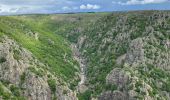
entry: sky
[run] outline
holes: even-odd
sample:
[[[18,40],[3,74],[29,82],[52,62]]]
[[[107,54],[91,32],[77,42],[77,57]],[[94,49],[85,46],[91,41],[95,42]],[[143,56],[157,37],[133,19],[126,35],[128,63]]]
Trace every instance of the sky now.
[[[120,11],[139,10],[170,10],[170,0],[0,0],[0,15],[22,14],[43,13],[45,14],[50,13],[60,13],[79,12],[95,12],[114,11]]]

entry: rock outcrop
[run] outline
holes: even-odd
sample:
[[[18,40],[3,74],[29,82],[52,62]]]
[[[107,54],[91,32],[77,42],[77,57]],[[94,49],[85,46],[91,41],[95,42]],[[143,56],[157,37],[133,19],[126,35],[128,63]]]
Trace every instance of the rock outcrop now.
[[[58,78],[53,76],[51,73],[44,69],[46,66],[35,58],[32,55],[29,51],[23,48],[19,45],[13,40],[6,36],[2,36],[4,37],[1,37],[0,50],[0,80],[3,81],[8,82],[9,86],[12,85],[21,88],[20,95],[24,96],[29,100],[52,100],[54,97],[54,95],[51,90],[48,82],[48,78],[47,75],[51,75],[56,81],[56,99],[59,100],[77,100],[76,94],[72,91],[66,86],[59,86]],[[66,93],[62,92],[64,91],[68,91]]]

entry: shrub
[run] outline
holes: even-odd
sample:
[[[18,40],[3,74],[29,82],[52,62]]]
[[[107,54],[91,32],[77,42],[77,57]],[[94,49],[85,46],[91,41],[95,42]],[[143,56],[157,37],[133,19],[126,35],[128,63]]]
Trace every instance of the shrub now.
[[[25,72],[20,76],[21,85],[22,84],[23,84],[25,80],[26,75]]]
[[[68,87],[72,90],[75,90],[77,85],[79,84],[77,83],[79,82],[75,81],[71,83],[70,82],[70,87]]]
[[[133,33],[132,32],[130,37],[132,40],[137,38],[141,36],[142,33],[138,32],[134,33],[136,32]]]
[[[89,90],[85,91],[85,92],[78,95],[79,100],[90,100],[91,96],[91,92],[92,91]]]
[[[9,100],[11,96],[11,94],[7,92],[5,92],[2,84],[0,84],[0,98],[2,95],[3,100]]]
[[[48,79],[48,84],[50,88],[53,93],[56,92],[56,81],[53,79]]]
[[[166,82],[168,83],[164,83],[162,87],[162,90],[169,92],[170,92],[170,82]]]
[[[38,70],[34,67],[29,67],[29,69],[30,71],[38,76],[42,77],[43,75],[43,71],[42,70]]]
[[[14,96],[15,95],[16,96],[20,96],[20,92],[19,88],[13,85],[12,86],[11,84],[10,89]]]
[[[19,51],[18,50],[14,50],[13,52],[14,54],[13,55],[14,59],[19,60],[21,59],[21,56]]]
[[[11,83],[7,80],[0,80],[1,81],[3,85],[7,86]]]
[[[67,94],[67,90],[65,90],[64,89],[63,94]]]
[[[6,58],[5,57],[1,57],[3,58],[0,58],[0,63],[2,63],[6,62]]]
[[[114,84],[107,84],[105,88],[107,89],[105,90],[109,90],[113,91],[117,89],[117,86]]]

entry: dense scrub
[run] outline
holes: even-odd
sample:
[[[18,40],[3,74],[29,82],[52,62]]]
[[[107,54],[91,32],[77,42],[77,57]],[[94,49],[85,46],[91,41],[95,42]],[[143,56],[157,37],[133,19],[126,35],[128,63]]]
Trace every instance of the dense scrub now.
[[[42,77],[47,74],[44,72],[47,70],[55,76],[64,80],[70,89],[76,90],[78,83],[80,79],[78,75],[80,71],[79,64],[73,57],[72,51],[70,47],[72,43],[76,44],[83,57],[85,58],[87,67],[86,72],[87,78],[84,85],[87,86],[87,90],[81,93],[77,91],[77,95],[80,100],[89,100],[93,98],[97,98],[101,99],[114,96],[115,100],[121,97],[131,99],[140,99],[159,100],[169,99],[168,95],[170,91],[170,67],[169,59],[170,51],[169,52],[170,44],[170,11],[141,11],[139,12],[118,12],[112,13],[72,14],[50,15],[35,15],[7,16],[0,17],[0,36],[6,35],[18,42],[22,46],[32,52],[35,58],[41,61],[46,66],[31,66],[27,69],[38,77]],[[10,86],[11,94],[3,90],[4,82],[0,88],[3,98],[10,97],[21,96],[21,90],[16,86]],[[55,92],[57,91],[56,85],[58,81],[47,75],[48,77],[47,81],[55,100],[56,96]],[[20,60],[22,52],[18,49],[14,49],[12,52],[15,60]],[[20,78],[23,84],[25,80],[25,74],[24,72]],[[0,60],[0,64],[4,63],[6,59],[2,57]],[[66,95],[68,91],[61,91]],[[61,83],[60,85],[65,85]]]
[[[109,90],[113,91],[118,90],[123,92],[128,91],[134,90],[139,94],[133,98],[146,99],[147,92],[143,94],[142,90],[143,85],[137,84],[145,81],[152,89],[153,90],[148,90],[150,95],[153,100],[153,98],[162,99],[168,99],[162,93],[162,91],[166,91],[168,93],[169,89],[168,85],[170,81],[164,79],[169,76],[169,71],[165,69],[170,69],[168,64],[165,65],[156,63],[156,61],[164,63],[168,63],[168,58],[160,58],[160,56],[168,56],[169,52],[169,47],[163,41],[169,42],[169,31],[170,27],[169,20],[169,12],[149,11],[142,11],[140,12],[116,13],[111,14],[103,17],[90,25],[81,35],[84,39],[82,43],[78,43],[84,56],[88,59],[87,78],[88,76],[87,83],[89,87],[89,91],[91,91],[91,97],[95,97]],[[106,82],[108,81],[106,78],[112,69],[116,69],[121,68],[125,73],[129,75],[129,82],[127,82],[125,86],[121,87],[117,83],[113,84],[113,88]],[[135,88],[130,88],[132,84],[135,84],[130,80],[137,76],[140,81],[136,83]],[[165,80],[161,83],[163,86],[161,87],[154,86],[160,84],[160,79],[161,80]],[[147,66],[144,71],[142,71],[140,66]],[[136,44],[141,38],[143,42]],[[116,74],[115,79],[121,77]],[[137,63],[135,60],[131,62],[131,59],[137,59]],[[131,72],[137,71],[137,73],[133,74]],[[146,68],[152,68],[148,71]],[[142,48],[138,50],[137,48],[141,48],[139,47],[142,46]],[[138,59],[138,57],[142,57],[143,56],[145,57]],[[131,50],[134,51],[131,55]],[[129,55],[133,58],[128,58]],[[157,97],[158,94],[161,97]],[[150,83],[151,79],[153,81]],[[131,70],[129,73],[129,69]]]

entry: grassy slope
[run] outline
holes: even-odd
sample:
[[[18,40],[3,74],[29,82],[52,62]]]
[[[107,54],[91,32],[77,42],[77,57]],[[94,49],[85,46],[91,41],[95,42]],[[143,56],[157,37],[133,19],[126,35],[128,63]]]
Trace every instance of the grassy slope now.
[[[41,29],[41,28],[38,23],[33,20],[28,20],[28,19],[24,21],[18,20],[18,16],[16,17],[0,17],[0,29],[1,33],[7,35],[15,40],[24,47],[31,51],[34,55],[36,57],[41,61],[49,66],[47,69],[54,73],[69,81],[71,79],[75,76],[75,72],[79,70],[74,66],[78,65],[74,63],[76,63],[72,58],[71,49],[70,51],[69,44],[65,39],[58,35],[44,29]],[[28,32],[37,32],[39,35],[39,40],[37,40],[31,36],[27,35]],[[49,44],[49,39],[55,43],[52,45]],[[65,59],[64,56],[64,55],[66,55]],[[47,16],[43,17],[46,18],[46,17]]]
[[[133,29],[134,24],[138,29],[130,35],[129,40],[133,40],[139,37],[143,37],[147,34],[142,34],[145,27],[149,23],[145,23],[148,18],[143,16],[144,15],[150,16],[153,13],[151,12],[147,13],[138,13],[136,17],[136,13],[123,14],[125,13],[119,14],[110,14],[106,13],[90,14],[71,14],[65,15],[67,14],[55,15],[38,15],[20,16],[0,17],[0,35],[5,34],[13,38],[24,47],[31,51],[38,59],[48,65],[47,69],[53,72],[69,82],[75,76],[75,72],[80,69],[74,65],[78,66],[76,62],[72,58],[71,51],[69,47],[70,42],[77,42],[77,38],[81,35],[86,35],[88,38],[82,48],[82,53],[85,49],[84,55],[89,59],[88,66],[88,81],[87,85],[89,85],[90,89],[83,94],[79,95],[81,99],[85,99],[91,96],[95,97],[104,91],[111,90],[115,90],[117,86],[111,85],[106,85],[105,80],[106,76],[112,69],[116,67],[120,68],[125,69],[124,66],[120,65],[119,66],[115,64],[115,60],[121,55],[126,53],[129,46],[129,41],[125,40],[118,44],[111,42],[107,42],[102,49],[101,46],[103,43],[103,39],[107,39],[109,37],[115,38],[119,33],[124,32],[121,27],[116,32],[112,32],[112,28],[116,26],[117,17],[118,18],[121,16],[128,15],[128,21],[125,23],[130,26],[129,30]],[[164,69],[163,71],[156,68],[150,71],[156,75],[156,76],[149,75],[148,73],[147,77],[154,79],[155,77],[158,79],[162,79],[169,75],[169,74],[159,77],[157,77],[160,73],[167,73]],[[39,40],[36,40],[25,33],[29,32],[27,31],[38,32],[39,34]],[[139,71],[138,77],[145,77],[140,79],[146,81],[146,76],[143,72],[140,67],[135,70]],[[49,45],[49,38],[56,43],[53,45]],[[151,85],[157,92],[162,90]],[[67,54],[66,59],[68,60],[64,60],[64,55]],[[168,89],[169,89],[167,81],[165,84]],[[111,32],[112,36],[108,35],[109,32]],[[134,70],[134,68],[126,70]],[[166,31],[162,28],[163,30],[158,31]],[[101,52],[95,52],[99,50]],[[151,65],[148,65],[148,69]],[[160,72],[159,74],[155,72]],[[75,86],[77,84],[72,84]],[[99,38],[99,34],[101,35]],[[155,95],[154,93],[151,94]],[[22,25],[23,23],[24,27]]]
[[[73,60],[72,53],[72,52],[69,46],[70,46],[70,41],[75,43],[78,35],[78,32],[74,31],[70,35],[72,36],[68,36],[69,32],[74,29],[75,29],[75,31],[78,26],[84,28],[91,22],[96,20],[97,18],[106,14],[108,13],[92,14],[85,14],[81,13],[83,14],[70,14],[48,15],[32,15],[10,16],[1,16],[0,19],[0,35],[7,35],[15,40],[21,45],[25,48],[31,51],[35,57],[36,57],[42,62],[48,66],[44,69],[46,69],[51,71],[55,75],[60,77],[66,81],[66,82],[71,83],[71,88],[75,87],[77,85],[78,79],[76,74],[74,73],[79,71],[79,68],[77,62]],[[29,35],[30,31],[32,33],[38,33],[38,35],[39,39],[37,40],[32,36]],[[62,37],[67,37],[67,39],[66,39]]]

